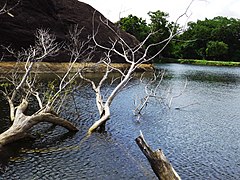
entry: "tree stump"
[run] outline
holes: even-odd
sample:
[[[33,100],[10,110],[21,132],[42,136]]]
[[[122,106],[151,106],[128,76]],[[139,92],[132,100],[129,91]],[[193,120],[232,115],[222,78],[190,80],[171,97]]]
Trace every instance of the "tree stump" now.
[[[180,177],[174,169],[171,164],[166,157],[161,149],[154,151],[151,149],[145,140],[141,132],[141,135],[135,139],[136,142],[143,153],[147,158],[154,172],[158,178],[158,179],[163,180],[178,180],[182,179]]]

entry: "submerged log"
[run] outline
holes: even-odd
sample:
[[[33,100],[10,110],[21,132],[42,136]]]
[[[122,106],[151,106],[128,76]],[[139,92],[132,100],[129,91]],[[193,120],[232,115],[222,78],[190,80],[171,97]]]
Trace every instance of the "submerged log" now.
[[[136,142],[143,153],[147,158],[154,172],[158,178],[158,179],[163,180],[178,180],[182,179],[180,177],[174,169],[171,164],[166,157],[161,149],[154,151],[151,149],[145,140],[142,134],[134,140],[136,141]]]

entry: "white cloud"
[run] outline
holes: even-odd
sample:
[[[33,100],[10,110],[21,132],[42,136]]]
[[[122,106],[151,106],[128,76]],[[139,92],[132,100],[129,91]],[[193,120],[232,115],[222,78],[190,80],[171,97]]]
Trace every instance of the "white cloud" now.
[[[145,1],[133,0],[83,0],[81,1],[91,5],[109,19],[114,22],[119,21],[119,16],[124,17],[130,14],[132,14],[145,19],[148,18],[147,14],[149,11],[153,11],[160,10],[169,13],[171,21],[175,21],[182,13],[184,13],[191,0],[149,0]],[[202,20],[206,18],[210,19],[217,16],[225,16],[232,17],[240,19],[240,13],[239,9],[240,5],[240,0],[195,0],[189,10],[187,15],[191,14],[190,21],[195,21],[198,19]],[[180,22],[180,23],[184,23],[186,20],[186,18]]]

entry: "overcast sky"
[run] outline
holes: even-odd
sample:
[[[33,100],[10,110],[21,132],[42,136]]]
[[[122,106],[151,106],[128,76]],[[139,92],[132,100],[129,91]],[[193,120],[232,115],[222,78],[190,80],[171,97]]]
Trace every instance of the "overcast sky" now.
[[[79,0],[86,3],[92,6],[103,14],[107,18],[113,22],[116,22],[121,17],[125,17],[131,14],[135,15],[144,19],[148,20],[148,15],[146,14],[150,11],[155,11],[160,10],[169,13],[169,21],[175,21],[180,15],[184,13],[188,5],[190,4],[191,0]],[[240,19],[240,0],[194,0],[194,1],[189,10],[187,15],[191,15],[189,21],[195,21],[198,19],[203,20],[206,18],[210,19],[217,16],[224,16],[236,18]],[[182,24],[187,20],[182,18],[182,20],[178,23]]]

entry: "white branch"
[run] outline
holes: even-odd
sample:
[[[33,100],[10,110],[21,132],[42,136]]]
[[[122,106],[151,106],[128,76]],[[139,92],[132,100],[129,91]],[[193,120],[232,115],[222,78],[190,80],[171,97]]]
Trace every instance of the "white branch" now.
[[[160,90],[160,86],[163,80],[163,79],[165,72],[159,72],[157,75],[155,71],[153,74],[153,78],[148,82],[146,84],[144,88],[145,92],[145,96],[144,97],[140,99],[140,102],[134,110],[134,115],[141,115],[142,113],[142,111],[147,105],[150,101],[150,99],[153,99],[162,100],[163,98],[157,94]],[[153,88],[150,86],[157,82],[157,85]],[[143,73],[140,79],[143,84]],[[158,80],[159,76],[161,78]]]
[[[9,16],[13,17],[15,16],[11,13],[9,12],[11,11],[15,8],[17,7],[15,6],[18,6],[20,2],[20,0],[18,0],[18,2],[13,6],[9,8],[7,8],[7,4],[6,2],[0,10],[0,15],[7,13]]]
[[[185,91],[187,87],[188,82],[186,78],[186,80],[184,86],[184,87],[180,92],[180,93],[176,95],[171,97],[169,101],[168,106],[170,108],[172,104],[173,99],[176,98],[180,97]]]
[[[13,121],[14,121],[15,117],[15,107],[13,102],[9,96],[3,91],[1,91],[1,92],[7,100],[9,105],[10,111],[10,120]]]

